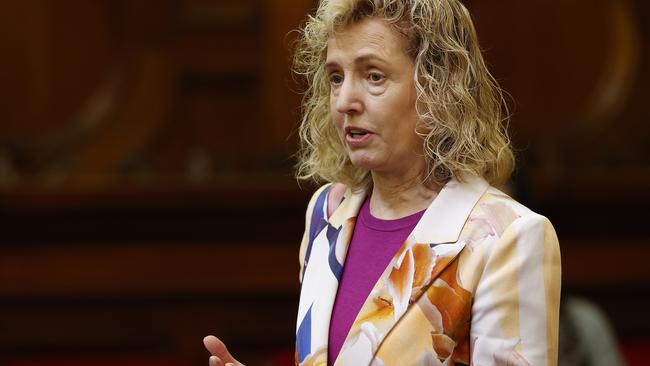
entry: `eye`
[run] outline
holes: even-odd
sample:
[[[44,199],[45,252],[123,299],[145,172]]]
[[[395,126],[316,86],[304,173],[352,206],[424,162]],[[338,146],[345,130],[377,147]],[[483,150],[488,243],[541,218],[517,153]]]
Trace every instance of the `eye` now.
[[[369,73],[368,78],[371,82],[377,83],[383,81],[384,79],[384,75],[378,72],[374,71]]]
[[[329,76],[329,80],[332,85],[340,85],[343,81],[343,77],[339,74],[334,73]]]

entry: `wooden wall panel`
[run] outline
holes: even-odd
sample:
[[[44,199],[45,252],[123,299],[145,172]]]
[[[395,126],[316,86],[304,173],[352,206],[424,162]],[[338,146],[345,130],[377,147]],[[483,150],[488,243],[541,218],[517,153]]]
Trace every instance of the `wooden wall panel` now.
[[[557,192],[570,191],[569,198],[591,201],[595,193],[615,198],[620,195],[634,196],[644,202],[650,200],[647,189],[650,166],[650,151],[647,147],[650,140],[650,129],[645,122],[649,115],[645,106],[650,94],[649,70],[650,59],[645,45],[650,37],[648,26],[649,9],[644,1],[611,0],[565,2],[520,1],[504,1],[494,4],[488,2],[468,1],[470,9],[474,12],[480,37],[495,76],[509,94],[512,134],[519,151],[520,160],[525,163],[525,174],[533,195],[544,201],[563,200]]]
[[[298,293],[298,245],[304,225],[304,208],[309,194],[291,188],[286,180],[264,187],[258,184],[223,186],[219,190],[186,192],[138,190],[113,191],[102,195],[74,190],[36,193],[32,189],[9,196],[0,195],[0,229],[3,233],[0,263],[0,364],[18,359],[96,358],[109,360],[115,358],[177,360],[190,365],[205,365],[207,355],[201,343],[202,336],[215,333],[227,339],[242,358],[259,365],[291,353]]]
[[[289,90],[292,86],[289,68],[290,31],[298,25],[312,3],[308,1],[281,2],[256,0],[215,2],[170,0],[133,2],[96,0],[89,2],[70,0],[59,2],[41,0],[27,5],[17,5],[3,17],[38,15],[29,22],[2,22],[8,59],[0,61],[0,72],[12,93],[1,98],[4,126],[0,141],[0,158],[4,173],[0,173],[0,185],[39,184],[51,186],[70,184],[81,187],[109,187],[119,184],[154,184],[172,182],[178,185],[207,184],[224,175],[254,174],[261,171],[287,175],[292,164],[288,156],[296,144],[287,140],[298,120],[299,96]]]

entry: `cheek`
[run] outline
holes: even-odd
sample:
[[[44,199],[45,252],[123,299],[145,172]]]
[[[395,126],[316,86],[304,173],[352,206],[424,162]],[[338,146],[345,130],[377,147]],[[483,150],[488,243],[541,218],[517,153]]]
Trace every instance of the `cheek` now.
[[[337,112],[335,108],[331,107],[330,108],[330,112],[331,120],[337,130],[337,131],[341,132],[343,130],[344,120],[344,115],[341,114]]]
[[[386,126],[390,131],[390,138],[391,142],[402,147],[411,149],[413,144],[415,141],[419,142],[419,138],[416,132],[415,133],[418,118],[414,106],[412,107],[411,107],[402,103],[392,105],[393,110],[386,110],[384,115],[386,116],[385,121],[390,124]]]

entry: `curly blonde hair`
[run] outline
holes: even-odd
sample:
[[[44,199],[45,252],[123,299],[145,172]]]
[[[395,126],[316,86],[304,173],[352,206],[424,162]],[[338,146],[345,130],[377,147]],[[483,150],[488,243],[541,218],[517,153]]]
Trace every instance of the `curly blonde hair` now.
[[[422,138],[426,163],[425,182],[442,185],[453,178],[461,181],[464,174],[480,175],[493,184],[499,184],[508,179],[514,167],[514,157],[507,134],[507,110],[501,89],[488,71],[482,56],[474,26],[469,13],[459,0],[321,0],[315,16],[309,16],[297,42],[294,57],[294,71],[305,79],[307,87],[303,99],[302,108],[303,116],[299,130],[300,148],[298,152],[297,178],[344,183],[355,189],[371,186],[372,181],[369,172],[352,164],[336,131],[330,115],[330,87],[324,66],[326,60],[328,39],[338,30],[361,19],[375,17],[386,20],[412,44],[404,45],[414,60],[417,98],[416,108],[420,118],[416,131]]]

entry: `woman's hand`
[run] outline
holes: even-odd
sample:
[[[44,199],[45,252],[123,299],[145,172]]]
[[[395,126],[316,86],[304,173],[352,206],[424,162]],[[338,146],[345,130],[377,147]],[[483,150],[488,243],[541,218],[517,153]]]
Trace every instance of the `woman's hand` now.
[[[209,361],[209,366],[245,366],[239,362],[230,354],[225,345],[221,340],[214,336],[210,335],[204,338],[203,342],[206,348],[211,354]]]

